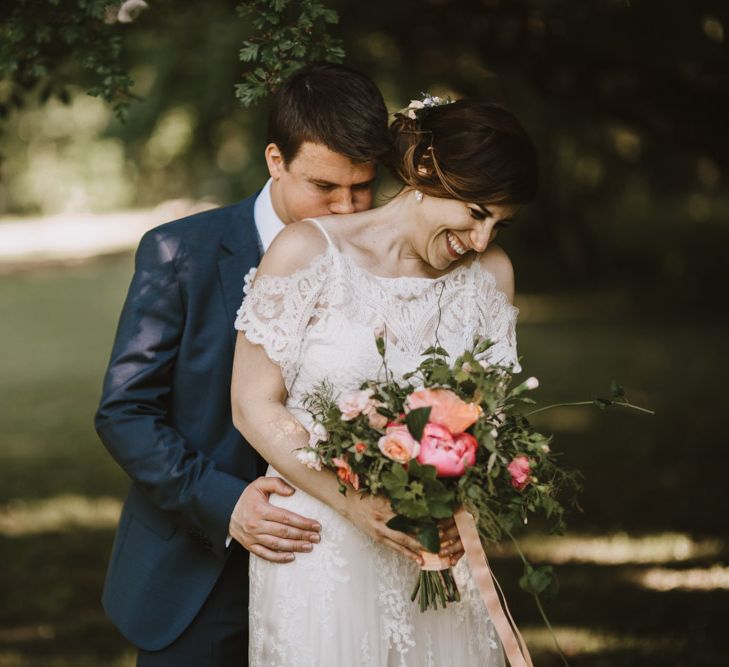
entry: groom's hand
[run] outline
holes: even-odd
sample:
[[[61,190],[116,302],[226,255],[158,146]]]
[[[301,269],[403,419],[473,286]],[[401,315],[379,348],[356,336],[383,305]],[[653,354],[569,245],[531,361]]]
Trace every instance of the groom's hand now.
[[[284,496],[289,496],[296,491],[279,477],[261,477],[250,483],[240,497],[234,509],[230,521],[229,534],[246,549],[260,557],[273,562],[283,563],[294,561],[294,552],[310,552],[314,544],[319,542],[321,526],[315,521],[270,504],[269,496],[274,493]]]

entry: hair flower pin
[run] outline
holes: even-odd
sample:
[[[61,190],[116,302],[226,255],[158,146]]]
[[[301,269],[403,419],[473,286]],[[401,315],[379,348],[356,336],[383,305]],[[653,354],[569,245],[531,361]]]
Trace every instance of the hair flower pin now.
[[[452,103],[454,100],[449,96],[444,98],[427,93],[421,92],[422,100],[411,100],[408,106],[397,113],[407,116],[412,119],[416,119],[418,112],[424,109],[429,109]]]

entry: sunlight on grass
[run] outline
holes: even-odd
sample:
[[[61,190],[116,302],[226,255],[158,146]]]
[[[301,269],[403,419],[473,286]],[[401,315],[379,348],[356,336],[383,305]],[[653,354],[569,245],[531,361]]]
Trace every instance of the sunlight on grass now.
[[[707,591],[720,589],[729,590],[729,568],[717,564],[709,568],[695,568],[684,570],[673,570],[666,568],[653,568],[646,571],[632,572],[625,576],[628,580],[647,589],[663,592],[680,589],[681,590]]]
[[[686,641],[675,637],[641,637],[626,635],[621,635],[576,627],[555,626],[554,630],[560,645],[566,656],[574,656],[582,654],[592,654],[610,651],[638,651],[646,653],[676,649],[680,649]],[[549,652],[554,651],[554,641],[546,628],[528,628],[523,631],[524,638],[531,651],[540,651]]]
[[[637,537],[632,537],[624,533],[617,533],[610,535],[602,535],[526,536],[518,540],[527,557],[533,560],[555,563],[578,562],[603,564],[607,565],[633,563],[664,563],[685,561],[696,558],[714,557],[721,553],[725,546],[721,540],[695,540],[686,534],[676,533],[666,533]],[[509,545],[505,545],[501,553],[515,555],[513,549]]]
[[[63,495],[37,501],[15,500],[0,506],[0,534],[9,537],[32,535],[41,533],[79,529],[101,529],[114,528],[117,524],[122,505],[118,499],[102,497],[92,498],[75,495]]]

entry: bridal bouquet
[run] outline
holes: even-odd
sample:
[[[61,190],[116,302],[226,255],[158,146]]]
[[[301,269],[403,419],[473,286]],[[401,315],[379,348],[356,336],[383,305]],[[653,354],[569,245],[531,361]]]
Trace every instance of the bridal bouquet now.
[[[314,418],[310,444],[296,453],[301,462],[315,468],[327,467],[337,473],[343,494],[349,488],[387,497],[395,514],[387,526],[415,535],[424,547],[424,564],[411,599],[418,597],[422,612],[460,599],[448,560],[440,560],[439,520],[452,518],[461,507],[473,516],[481,540],[498,540],[526,522],[530,514],[542,514],[557,532],[562,528],[565,504],[578,488],[578,474],[561,466],[550,448],[550,437],[536,431],[520,408],[535,402],[525,394],[539,385],[535,377],[514,384],[511,367],[482,362],[492,342],[480,341],[450,364],[447,352],[437,345],[425,351],[420,365],[398,382],[387,367],[385,337],[379,332],[374,338],[382,361],[381,379],[363,382],[359,391],[336,397],[326,381],[307,397],[306,406]],[[525,572],[519,584],[536,597],[556,585],[549,567],[533,568],[525,559]],[[596,399],[601,408],[613,403],[630,407],[619,386],[613,386],[613,399]]]

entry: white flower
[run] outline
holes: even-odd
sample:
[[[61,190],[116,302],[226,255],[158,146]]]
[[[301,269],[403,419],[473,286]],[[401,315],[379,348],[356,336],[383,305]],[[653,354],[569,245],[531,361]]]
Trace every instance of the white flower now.
[[[354,419],[362,413],[369,407],[373,391],[369,389],[368,390],[356,391],[348,393],[341,397],[337,403],[342,415],[341,419],[345,421],[350,421]]]
[[[490,432],[491,437],[495,439],[498,437],[498,430],[494,428]]]
[[[408,109],[421,109],[425,107],[426,106],[424,102],[419,100],[411,100],[408,106]]]
[[[308,467],[320,471],[321,469],[321,461],[319,455],[312,449],[305,448],[297,451],[296,456],[297,460]]]
[[[384,325],[378,325],[374,330],[374,334],[376,338],[380,338],[384,337],[385,332],[385,328]]]
[[[533,376],[528,378],[525,382],[525,386],[527,390],[532,390],[536,389],[539,385],[539,380],[535,377]]]
[[[328,440],[329,435],[325,427],[321,424],[317,422],[313,426],[310,432],[309,447],[314,448],[319,442]]]
[[[122,23],[131,23],[137,18],[142,11],[148,8],[148,4],[143,0],[125,0],[120,7],[117,16],[117,20]]]

